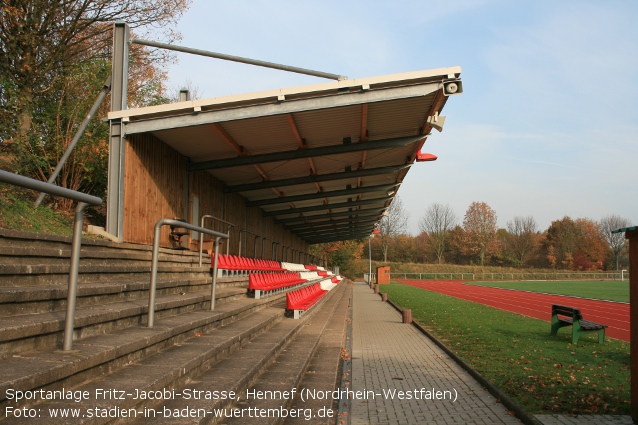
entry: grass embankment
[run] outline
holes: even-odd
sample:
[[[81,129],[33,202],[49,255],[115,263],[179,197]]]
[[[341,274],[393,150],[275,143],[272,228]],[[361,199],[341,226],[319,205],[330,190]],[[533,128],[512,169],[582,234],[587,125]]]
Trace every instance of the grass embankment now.
[[[491,273],[501,275],[513,274],[518,275],[522,273],[532,276],[539,276],[534,278],[542,279],[545,274],[566,273],[574,273],[570,270],[557,270],[549,269],[522,268],[494,266],[486,266],[466,265],[444,264],[405,263],[372,261],[372,271],[376,273],[376,267],[381,266],[390,266],[392,273],[413,273],[432,274],[436,273],[473,274],[479,275],[485,273]],[[353,271],[355,271],[357,276],[361,276],[369,271],[369,261],[366,259],[353,260]]]
[[[603,345],[597,344],[597,335],[593,333],[582,336],[577,346],[571,344],[571,331],[565,328],[555,337],[550,334],[549,323],[402,284],[390,284],[382,287],[392,301],[405,309],[411,309],[413,317],[465,361],[509,396],[530,413],[591,414],[630,414],[630,369],[629,344],[608,338]]]
[[[545,281],[541,282],[523,281],[517,282],[474,282],[466,284],[519,290],[560,295],[574,296],[588,298],[613,301],[629,302],[629,281]]]
[[[41,206],[35,210],[34,203],[35,195],[29,191],[23,190],[4,184],[0,184],[0,228],[4,228],[35,232],[70,236],[73,232],[73,220],[62,215],[45,206]]]

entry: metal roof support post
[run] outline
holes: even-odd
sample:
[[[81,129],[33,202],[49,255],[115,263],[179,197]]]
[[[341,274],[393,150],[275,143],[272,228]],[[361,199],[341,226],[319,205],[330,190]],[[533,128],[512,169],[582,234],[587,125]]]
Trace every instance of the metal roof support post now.
[[[108,187],[106,231],[114,236],[122,243],[123,237],[124,169],[125,159],[124,155],[125,149],[124,131],[122,119],[112,119],[110,123],[108,178]],[[125,22],[116,22],[114,25],[112,69],[111,100],[111,111],[118,111],[127,109],[128,62],[129,28]]]

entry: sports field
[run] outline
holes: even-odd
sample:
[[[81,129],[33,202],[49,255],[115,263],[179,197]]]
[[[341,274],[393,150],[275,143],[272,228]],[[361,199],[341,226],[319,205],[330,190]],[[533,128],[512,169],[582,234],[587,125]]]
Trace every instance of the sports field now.
[[[504,282],[466,282],[466,284],[518,290],[560,295],[579,297],[622,302],[629,302],[629,281],[590,281],[526,281]]]
[[[411,309],[413,317],[447,346],[529,412],[533,413],[582,414],[628,414],[630,406],[629,343],[610,338],[603,344],[598,344],[595,333],[583,335],[576,346],[571,343],[571,328],[561,329],[556,336],[551,335],[549,323],[551,305],[542,308],[545,317],[540,320],[505,311],[511,304],[517,308],[532,307],[528,312],[533,312],[533,303],[523,297],[517,301],[516,296],[554,297],[577,302],[583,299],[530,293],[468,285],[461,282],[403,281],[404,285],[397,284],[381,285],[380,291],[388,294],[388,298],[403,308]],[[594,301],[602,304],[629,307],[625,304]],[[494,308],[485,305],[498,300],[500,307]],[[515,297],[499,300],[499,296],[508,294]],[[474,298],[469,302],[463,297]]]
[[[486,305],[507,311],[547,321],[551,321],[551,304],[559,304],[579,308],[586,320],[609,325],[605,335],[625,341],[630,341],[629,322],[629,304],[569,296],[544,293],[528,292],[481,286],[465,283],[461,281],[432,281],[398,280],[397,282],[427,290]]]

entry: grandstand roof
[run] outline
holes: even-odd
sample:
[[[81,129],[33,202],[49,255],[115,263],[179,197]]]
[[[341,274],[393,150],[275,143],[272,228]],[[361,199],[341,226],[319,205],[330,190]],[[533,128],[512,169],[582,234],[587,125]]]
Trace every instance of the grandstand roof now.
[[[108,119],[123,119],[126,135],[150,133],[190,159],[189,172],[206,171],[225,184],[224,192],[241,194],[247,201],[247,205],[261,208],[263,212],[311,244],[367,237],[381,218],[413,163],[418,160],[431,160],[436,158],[420,155],[420,149],[432,128],[442,127],[444,119],[440,114],[450,94],[461,94],[460,67],[445,68],[349,80],[245,94],[195,100],[165,105],[111,112]]]

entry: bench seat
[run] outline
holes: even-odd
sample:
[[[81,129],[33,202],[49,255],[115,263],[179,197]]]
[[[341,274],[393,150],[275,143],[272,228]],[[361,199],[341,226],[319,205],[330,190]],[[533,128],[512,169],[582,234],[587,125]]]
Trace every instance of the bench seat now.
[[[604,343],[605,329],[609,326],[583,319],[581,312],[578,308],[560,305],[552,305],[552,310],[551,331],[552,335],[557,335],[557,331],[562,327],[568,326],[572,326],[572,344],[576,344],[579,338],[583,333],[590,332],[598,332],[599,343]]]

